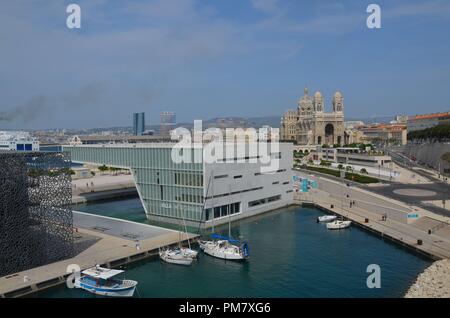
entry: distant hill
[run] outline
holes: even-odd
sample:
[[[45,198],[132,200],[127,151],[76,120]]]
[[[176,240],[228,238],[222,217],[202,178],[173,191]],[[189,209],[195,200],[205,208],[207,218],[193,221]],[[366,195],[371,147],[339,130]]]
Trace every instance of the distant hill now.
[[[208,119],[203,121],[203,128],[217,127],[220,128],[251,127],[258,129],[259,128],[266,125],[276,128],[280,128],[281,115],[277,116],[247,117],[229,116],[231,117],[219,117]],[[121,127],[109,127],[101,128],[79,129],[68,129],[66,133],[73,134],[98,134],[104,131],[111,131],[115,133],[124,132],[131,133],[133,127],[127,126]],[[353,117],[345,118],[346,121],[362,121],[366,124],[377,123],[387,123],[393,120],[394,116],[372,116],[368,117]],[[193,122],[176,123],[176,127],[184,127],[188,129],[193,129]],[[154,124],[152,125],[146,125],[146,129],[153,130],[159,134],[160,124]]]

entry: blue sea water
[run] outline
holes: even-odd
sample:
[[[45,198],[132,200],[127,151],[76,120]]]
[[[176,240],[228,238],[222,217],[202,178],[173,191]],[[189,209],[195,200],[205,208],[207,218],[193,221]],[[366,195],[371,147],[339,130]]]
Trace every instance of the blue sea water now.
[[[316,209],[295,207],[282,209],[232,224],[232,235],[249,241],[251,258],[248,262],[238,263],[212,258],[204,254],[190,267],[185,267],[162,263],[156,258],[126,266],[126,278],[138,280],[139,297],[401,297],[419,274],[432,262],[354,226],[349,229],[340,231],[328,231],[324,224],[316,224],[316,218],[323,213]],[[142,206],[137,198],[76,206],[77,210],[147,223]],[[97,297],[81,290],[70,290],[63,285],[38,294],[37,297]],[[378,264],[381,269],[381,289],[369,289],[365,283],[369,274],[366,270],[369,264]],[[228,226],[216,229],[216,232],[228,233]]]

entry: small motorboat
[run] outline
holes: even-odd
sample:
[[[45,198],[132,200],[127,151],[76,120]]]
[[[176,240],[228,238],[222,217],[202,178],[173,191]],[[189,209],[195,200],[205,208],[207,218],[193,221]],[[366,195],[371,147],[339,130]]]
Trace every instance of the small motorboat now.
[[[182,253],[180,249],[164,249],[159,251],[159,255],[161,259],[165,262],[173,264],[182,265],[188,266],[192,264],[193,260],[193,258],[183,253]]]
[[[351,221],[346,221],[336,220],[327,224],[327,229],[334,230],[338,230],[347,228],[351,225]]]
[[[321,216],[317,218],[317,222],[330,222],[336,220],[337,216],[333,215],[324,215],[326,216]]]
[[[114,279],[112,278],[124,272],[123,270],[119,270],[104,268],[97,265],[96,266],[82,271],[80,277],[75,279],[75,288],[80,288],[95,294],[99,295],[117,297],[132,297],[138,283],[132,280],[122,280]]]

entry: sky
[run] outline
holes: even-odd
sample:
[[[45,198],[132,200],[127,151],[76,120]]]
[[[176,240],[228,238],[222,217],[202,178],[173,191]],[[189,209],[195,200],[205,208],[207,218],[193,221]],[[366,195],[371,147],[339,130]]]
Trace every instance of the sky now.
[[[246,117],[281,116],[285,110],[295,108],[306,84],[312,94],[319,89],[324,96],[326,108],[331,110],[331,99],[337,89],[344,95],[346,117],[391,116],[398,114],[415,114],[450,110],[450,0],[408,0],[384,1],[334,0],[324,1],[303,0],[70,0],[1,0],[0,5],[0,129],[89,128],[98,127],[131,126],[133,112],[146,112],[146,124],[158,124],[160,111],[176,111],[178,122],[191,122],[195,119],[234,116]],[[81,29],[68,29],[66,8],[71,2],[81,6]],[[368,29],[366,8],[372,2],[381,7],[381,29]]]

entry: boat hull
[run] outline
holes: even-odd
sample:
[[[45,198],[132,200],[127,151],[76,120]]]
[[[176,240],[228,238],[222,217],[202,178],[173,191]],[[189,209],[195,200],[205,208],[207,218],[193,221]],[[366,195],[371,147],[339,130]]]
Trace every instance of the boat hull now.
[[[164,252],[160,252],[160,259],[165,262],[168,263],[177,265],[181,265],[188,266],[192,264],[193,260],[193,258],[182,254],[171,255],[170,252],[162,251]]]
[[[337,217],[333,215],[325,215],[327,216],[322,216],[317,218],[317,221],[320,222],[331,222],[335,220],[336,220]]]
[[[94,294],[103,296],[114,297],[132,297],[134,294],[136,287],[137,283],[132,285],[133,286],[118,288],[110,288],[103,286],[93,286],[89,284],[85,283],[81,281],[79,281],[75,283],[75,287],[78,288],[82,289]]]
[[[337,230],[344,229],[350,227],[351,223],[351,221],[333,221],[335,222],[327,223],[327,229],[332,230]]]
[[[243,261],[247,259],[243,255],[239,254],[231,253],[227,253],[220,250],[215,249],[211,248],[205,248],[204,251],[204,253],[213,257],[221,259],[237,261]]]

